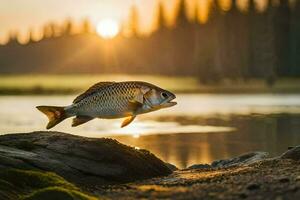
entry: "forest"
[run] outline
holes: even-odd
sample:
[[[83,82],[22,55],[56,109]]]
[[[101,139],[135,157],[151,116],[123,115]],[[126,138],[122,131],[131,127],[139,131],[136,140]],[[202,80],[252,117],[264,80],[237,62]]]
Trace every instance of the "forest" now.
[[[249,0],[246,11],[238,8],[236,0],[232,0],[231,7],[227,10],[222,9],[218,0],[214,0],[210,3],[208,18],[204,24],[199,19],[199,9],[195,5],[193,20],[187,16],[186,1],[180,0],[175,12],[175,24],[171,26],[166,22],[165,9],[161,1],[157,6],[157,14],[154,20],[157,24],[156,30],[147,35],[139,34],[139,10],[133,5],[130,11],[129,20],[131,34],[127,37],[122,30],[114,39],[104,39],[98,36],[88,19],[83,20],[79,31],[74,31],[73,21],[69,18],[61,25],[52,22],[45,25],[43,29],[43,36],[39,41],[34,40],[29,32],[29,41],[25,44],[18,41],[18,32],[11,32],[7,43],[0,46],[0,74],[6,74],[73,74],[84,73],[88,74],[95,73],[100,74],[109,73],[178,75],[183,76],[197,76],[203,83],[212,82],[217,82],[224,79],[238,80],[244,80],[262,78],[271,83],[276,79],[282,77],[300,77],[300,1],[296,1],[292,4],[287,0],[269,1],[263,12],[258,10],[254,0]]]

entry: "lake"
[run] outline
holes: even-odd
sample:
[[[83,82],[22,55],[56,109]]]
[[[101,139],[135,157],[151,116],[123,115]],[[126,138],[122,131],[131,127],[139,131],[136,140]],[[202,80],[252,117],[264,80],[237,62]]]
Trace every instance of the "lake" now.
[[[88,137],[112,137],[125,144],[140,148],[146,148],[163,160],[181,168],[200,163],[209,163],[215,160],[229,158],[250,151],[267,151],[273,156],[281,153],[291,146],[300,145],[300,94],[288,94],[282,95],[268,94],[180,94],[177,97],[178,106],[140,116],[131,124],[123,129],[119,128],[122,120],[107,120],[97,119],[76,128],[71,128],[71,119],[66,120],[51,130],[56,131],[61,131]],[[37,131],[44,130],[48,120],[43,114],[36,110],[35,105],[69,105],[75,96],[69,96],[0,96],[0,134]]]

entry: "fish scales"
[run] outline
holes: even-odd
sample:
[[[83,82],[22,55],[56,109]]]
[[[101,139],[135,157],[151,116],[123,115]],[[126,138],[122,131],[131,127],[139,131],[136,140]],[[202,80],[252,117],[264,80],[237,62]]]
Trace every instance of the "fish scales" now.
[[[101,115],[108,116],[112,113],[117,114],[122,114],[126,115],[126,113],[130,113],[129,106],[128,107],[129,102],[133,100],[135,96],[136,91],[140,88],[137,84],[127,83],[123,84],[119,83],[115,83],[117,84],[110,85],[105,88],[98,91],[83,99],[75,105],[73,110],[84,115],[85,113],[90,112],[96,115],[103,114]]]

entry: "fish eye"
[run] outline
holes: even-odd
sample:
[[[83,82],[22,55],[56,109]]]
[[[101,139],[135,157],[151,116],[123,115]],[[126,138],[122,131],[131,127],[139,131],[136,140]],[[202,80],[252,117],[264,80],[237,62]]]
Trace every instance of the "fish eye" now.
[[[164,92],[162,92],[161,95],[163,98],[167,98],[168,96],[168,94]]]

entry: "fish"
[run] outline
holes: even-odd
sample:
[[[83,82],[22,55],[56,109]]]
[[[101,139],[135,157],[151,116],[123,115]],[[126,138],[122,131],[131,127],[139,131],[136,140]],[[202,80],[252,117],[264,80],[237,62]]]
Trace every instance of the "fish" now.
[[[139,115],[159,110],[164,108],[168,108],[176,105],[178,103],[173,100],[177,97],[173,93],[150,83],[139,81],[127,81],[123,82],[100,82],[95,84],[83,93],[76,97],[71,105],[67,106],[37,106],[36,108],[47,116],[49,121],[45,129],[50,129],[52,128],[67,118],[74,117],[72,123],[72,128],[88,122],[96,118],[105,119],[110,119],[125,118],[121,125],[122,128],[128,125]]]

